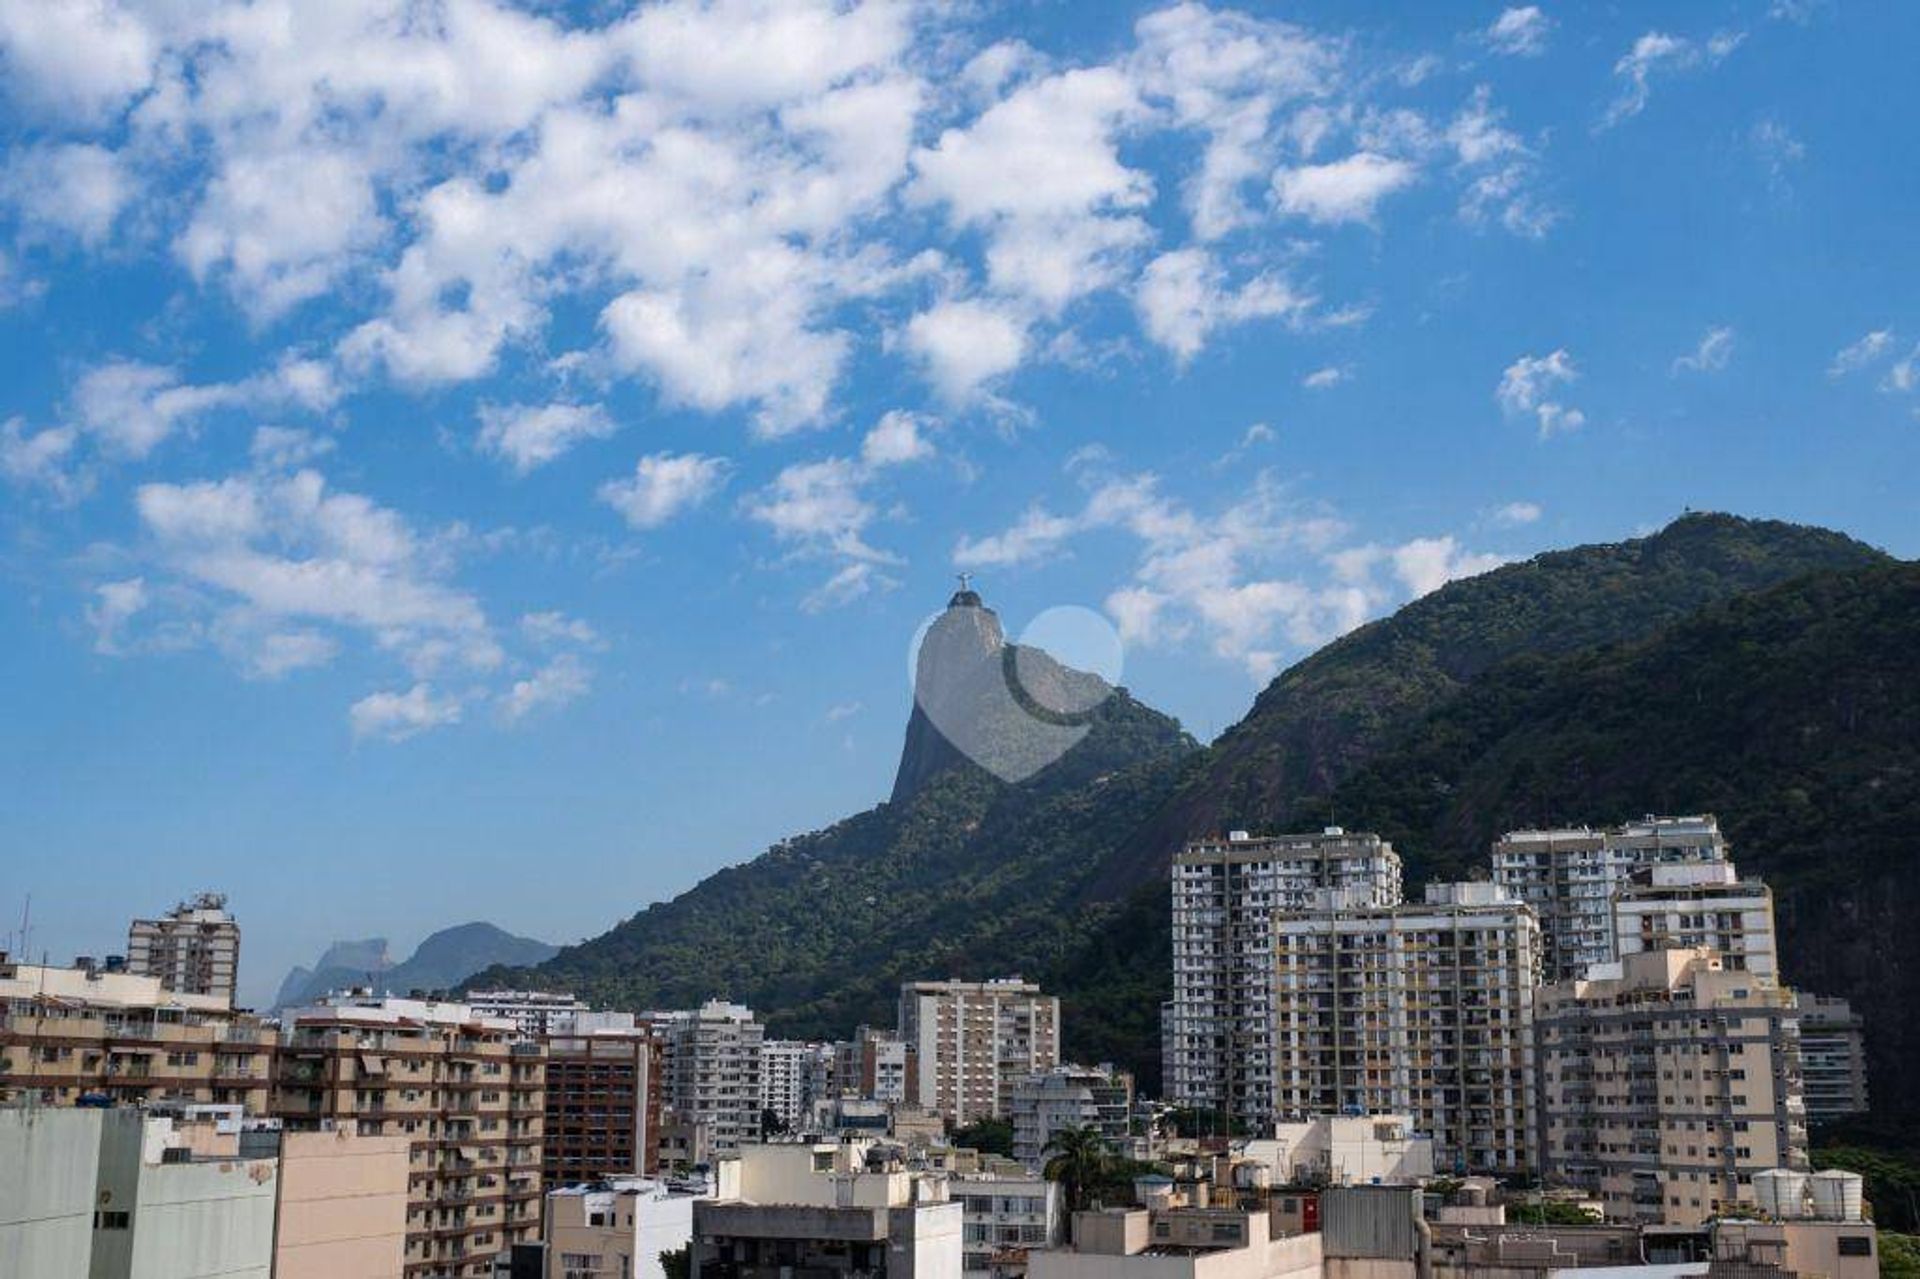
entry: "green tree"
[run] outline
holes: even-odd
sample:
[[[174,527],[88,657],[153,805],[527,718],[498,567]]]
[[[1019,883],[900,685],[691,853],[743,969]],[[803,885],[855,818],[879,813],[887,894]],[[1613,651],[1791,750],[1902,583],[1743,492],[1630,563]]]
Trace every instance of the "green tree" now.
[[[1887,1232],[1879,1234],[1880,1268],[1881,1279],[1920,1279],[1920,1238],[1910,1235]]]
[[[1007,1157],[1012,1155],[1014,1132],[1012,1124],[1008,1121],[987,1116],[970,1124],[953,1129],[950,1135],[952,1143],[957,1146]]]
[[[659,1265],[668,1279],[690,1279],[691,1271],[690,1247],[683,1247],[677,1250],[663,1251],[658,1254]]]
[[[1043,1170],[1045,1177],[1060,1184],[1069,1211],[1082,1211],[1089,1207],[1093,1194],[1104,1185],[1113,1163],[1113,1155],[1105,1138],[1092,1125],[1055,1131],[1042,1151],[1049,1156]]]

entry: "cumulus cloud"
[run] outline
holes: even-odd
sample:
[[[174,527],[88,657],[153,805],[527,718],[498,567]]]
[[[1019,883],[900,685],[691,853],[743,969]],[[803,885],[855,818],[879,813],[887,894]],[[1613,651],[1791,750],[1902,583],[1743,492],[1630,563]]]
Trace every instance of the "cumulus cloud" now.
[[[976,299],[944,301],[912,317],[906,328],[906,346],[924,362],[929,379],[949,402],[964,403],[975,398],[983,388],[1021,365],[1029,345],[1025,324],[1011,308]]]
[[[925,435],[921,418],[909,412],[896,410],[885,414],[865,438],[862,445],[862,460],[870,467],[888,466],[920,461],[932,457],[935,451],[933,444]]]
[[[506,405],[484,404],[479,409],[481,429],[477,442],[482,450],[506,461],[513,470],[522,475],[557,458],[581,441],[611,436],[616,427],[601,406],[564,403],[538,405]]]
[[[1496,525],[1504,527],[1518,527],[1532,524],[1538,521],[1544,513],[1543,508],[1537,503],[1529,501],[1514,501],[1506,504],[1491,512],[1491,520]]]
[[[1522,356],[1505,370],[1495,393],[1496,400],[1508,414],[1536,419],[1541,439],[1578,430],[1585,422],[1585,413],[1562,402],[1557,389],[1573,382],[1579,376],[1571,355],[1563,347],[1543,356]]]
[[[500,713],[509,722],[517,721],[536,711],[562,707],[586,695],[591,690],[591,677],[584,663],[573,653],[562,653],[528,676],[514,682],[500,700]]]
[[[1838,377],[1853,373],[1877,363],[1893,349],[1897,337],[1891,328],[1872,330],[1836,353],[1828,369],[1829,376]]]
[[[1308,390],[1323,390],[1330,389],[1351,379],[1352,373],[1349,367],[1336,365],[1322,367],[1307,374],[1301,380],[1301,385]]]
[[[693,453],[677,454],[662,452],[641,456],[631,477],[607,481],[599,489],[599,498],[619,512],[631,527],[644,530],[657,528],[703,503],[725,484],[732,465],[724,458]]]
[[[1532,57],[1545,53],[1552,23],[1538,5],[1527,5],[1506,8],[1485,31],[1485,40],[1495,52],[1509,56]]]
[[[1676,375],[1685,372],[1712,374],[1724,370],[1732,359],[1735,341],[1734,330],[1729,326],[1713,326],[1707,329],[1693,350],[1676,358],[1672,363],[1671,372]]]
[[[458,698],[437,696],[428,682],[418,682],[405,692],[383,691],[373,693],[355,702],[349,709],[350,725],[355,739],[376,737],[393,742],[402,741],[433,729],[459,722],[462,708]]]
[[[121,581],[104,583],[95,588],[94,599],[86,608],[85,617],[95,634],[94,651],[106,655],[120,655],[122,631],[129,620],[148,606],[150,599],[144,578],[136,577]]]
[[[1364,150],[1332,163],[1281,169],[1273,176],[1273,194],[1280,210],[1322,224],[1373,221],[1377,205],[1385,197],[1410,185],[1417,176],[1417,168],[1408,162]]]
[[[95,248],[108,239],[123,209],[134,196],[134,183],[119,155],[106,147],[90,143],[33,146],[16,152],[0,175],[0,200],[13,205],[26,232],[33,235],[70,235],[84,247]]]
[[[50,3],[12,0],[0,4],[0,64],[6,67],[5,89],[29,107],[54,119],[77,117],[80,121],[102,123],[121,111],[150,85],[159,44],[143,19],[110,0],[54,0]]]
[[[1215,655],[1242,667],[1257,680],[1268,679],[1287,655],[1311,649],[1353,628],[1395,601],[1496,565],[1498,558],[1469,551],[1450,536],[1416,539],[1400,546],[1349,545],[1346,522],[1315,504],[1293,498],[1266,473],[1257,477],[1249,492],[1217,511],[1203,513],[1167,495],[1153,473],[1116,474],[1093,468],[1081,472],[1087,495],[1077,511],[1062,513],[1035,505],[1002,532],[961,538],[952,557],[959,567],[1010,567],[1065,555],[1074,539],[1096,534],[1129,536],[1140,548],[1130,580],[1110,591],[1104,605],[1127,643],[1177,645],[1197,635]]]
[[[1143,273],[1134,302],[1146,334],[1172,353],[1183,365],[1197,355],[1216,328],[1259,318],[1301,319],[1311,308],[1314,300],[1297,292],[1277,274],[1265,273],[1234,287],[1228,282],[1227,273],[1206,249],[1192,248],[1169,252],[1155,259]]]

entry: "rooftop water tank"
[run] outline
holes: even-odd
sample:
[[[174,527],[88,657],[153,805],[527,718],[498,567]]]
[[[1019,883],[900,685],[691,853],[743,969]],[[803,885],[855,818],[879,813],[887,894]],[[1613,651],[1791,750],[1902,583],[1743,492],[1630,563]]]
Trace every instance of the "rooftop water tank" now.
[[[1814,1174],[1809,1180],[1812,1215],[1820,1220],[1839,1221],[1858,1221],[1862,1218],[1864,1181],[1860,1174],[1839,1170],[1827,1170]]]

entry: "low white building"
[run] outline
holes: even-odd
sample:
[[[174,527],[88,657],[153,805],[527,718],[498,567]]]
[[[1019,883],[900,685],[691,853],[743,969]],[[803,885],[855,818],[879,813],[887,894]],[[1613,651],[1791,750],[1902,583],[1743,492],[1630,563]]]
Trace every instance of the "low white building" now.
[[[1270,1169],[1271,1185],[1413,1184],[1434,1175],[1434,1144],[1430,1137],[1415,1134],[1411,1116],[1403,1114],[1379,1114],[1367,1116],[1320,1116],[1309,1120],[1276,1124],[1273,1138],[1248,1140],[1234,1152],[1251,1163]]]
[[[1074,1247],[1032,1253],[1028,1260],[1027,1279],[1322,1279],[1322,1239],[1318,1233],[1279,1237],[1273,1235],[1268,1214],[1227,1209],[1169,1208],[1078,1213],[1073,1218]]]
[[[1008,1272],[1023,1273],[1029,1252],[1058,1246],[1063,1240],[1066,1226],[1060,1185],[1037,1175],[984,1171],[956,1176],[949,1184],[949,1193],[963,1207],[963,1266],[967,1279],[987,1279]]]
[[[593,1186],[571,1187],[550,1191],[546,1198],[547,1279],[667,1279],[659,1256],[687,1247],[692,1237],[694,1201],[709,1195],[678,1192],[659,1181],[634,1178]]]

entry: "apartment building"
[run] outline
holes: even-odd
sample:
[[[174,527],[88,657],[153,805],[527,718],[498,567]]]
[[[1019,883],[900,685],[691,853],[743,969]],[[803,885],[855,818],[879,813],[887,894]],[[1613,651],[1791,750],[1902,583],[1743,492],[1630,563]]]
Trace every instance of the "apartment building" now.
[[[786,1143],[748,1147],[721,1162],[717,1198],[694,1202],[691,1254],[692,1279],[776,1279],[784,1274],[822,1279],[837,1275],[867,1279],[950,1279],[961,1274],[963,1209],[949,1198],[945,1176],[907,1170],[890,1151],[862,1140],[839,1143]]]
[[[1442,1170],[1509,1174],[1532,1167],[1532,1018],[1540,964],[1540,930],[1531,909],[1494,884],[1428,884],[1421,905],[1377,906],[1353,890],[1324,890],[1308,910],[1273,919],[1271,941],[1275,957],[1271,993],[1274,1051],[1273,1099],[1280,1114],[1298,1120],[1321,1114],[1405,1113],[1433,1140]]]
[[[409,1278],[487,1276],[495,1253],[539,1239],[546,1051],[542,1045],[523,1040],[512,1021],[477,1017],[467,1004],[346,994],[286,1014],[276,1064],[272,1111],[291,1132],[344,1126],[368,1136],[404,1135],[410,1139],[406,1274]]]
[[[976,982],[957,979],[904,983],[899,1004],[899,1037],[913,1057],[917,1082],[909,1084],[907,1100],[936,1113],[957,1125],[1007,1114],[1017,1080],[1059,1065],[1060,1015],[1058,999],[1043,993],[1037,984],[1013,977]]]
[[[1757,981],[1778,985],[1780,975],[1772,893],[1763,882],[1740,879],[1732,862],[1661,863],[1634,868],[1615,894],[1613,905],[1616,958],[1652,950],[1709,948],[1719,953],[1726,969],[1751,973]]]
[[[264,1113],[268,1103],[275,1032],[250,1015],[235,1013],[224,995],[179,993],[166,989],[159,977],[91,967],[64,968],[16,963],[0,951],[0,1101],[32,1099],[49,1105],[72,1105],[84,1099],[128,1106],[161,1102],[221,1103]]]
[[[1797,992],[1804,1100],[1809,1123],[1830,1121],[1869,1110],[1863,1022],[1845,1000]]]
[[[129,972],[158,978],[167,989],[176,993],[217,997],[232,1005],[236,993],[240,946],[240,928],[226,908],[227,897],[218,893],[203,893],[180,903],[159,919],[137,919],[130,924],[126,962]]]
[[[1375,835],[1328,827],[1322,833],[1255,838],[1243,831],[1188,845],[1174,860],[1171,873],[1173,998],[1163,1011],[1163,1073],[1168,1099],[1176,1105],[1223,1113],[1260,1131],[1277,1116],[1273,1091],[1275,1056],[1270,996],[1273,988],[1272,921],[1278,916],[1308,908],[1317,892],[1334,888],[1357,894],[1356,902],[1388,908],[1402,901],[1402,866],[1390,843]]]
[[[710,1001],[697,1009],[650,1015],[662,1035],[664,1047],[665,1099],[675,1123],[687,1134],[692,1162],[707,1162],[715,1155],[734,1151],[761,1138],[762,1052],[766,1032],[749,1008],[721,1001]]]
[[[468,992],[463,1001],[479,1016],[513,1021],[525,1038],[534,1039],[572,1029],[575,1018],[589,1011],[589,1006],[571,994],[539,991],[497,990]]]
[[[648,1179],[620,1178],[589,1186],[579,1185],[550,1190],[546,1202],[546,1279],[667,1279],[667,1273],[660,1256],[687,1248],[691,1240],[693,1203],[699,1195]]]
[[[548,1187],[575,1186],[659,1171],[659,1141],[664,1103],[664,1044],[651,1025],[628,1014],[588,1013],[572,1018],[570,1031],[545,1035],[546,1063],[542,1177]]]
[[[1670,817],[1649,816],[1638,822],[1601,829],[1586,827],[1511,831],[1492,846],[1492,879],[1535,909],[1545,943],[1543,981],[1560,981],[1580,977],[1587,965],[1617,959],[1613,899],[1635,869],[1660,864],[1727,861],[1728,849],[1713,815]]]
[[[1594,965],[1582,979],[1552,984],[1540,990],[1536,1018],[1540,1087],[1540,1140],[1547,1176],[1599,1197],[1608,1220],[1691,1225],[1708,1219],[1719,1206],[1752,1199],[1752,1177],[1768,1169],[1806,1167],[1807,1147],[1797,1017],[1793,996],[1727,966],[1712,950],[1662,950],[1629,955],[1617,963]]]
[[[896,1033],[861,1025],[851,1040],[836,1043],[830,1085],[834,1097],[856,1097],[897,1104],[910,1102],[909,1092],[918,1090],[917,1067],[912,1050]]]
[[[808,1125],[815,1099],[828,1100],[834,1051],[833,1045],[793,1041],[766,1040],[762,1045],[761,1066],[761,1108],[776,1117],[787,1132],[798,1132]]]
[[[1014,1127],[1013,1157],[1029,1169],[1038,1169],[1044,1164],[1046,1147],[1056,1132],[1092,1126],[1117,1149],[1123,1148],[1131,1127],[1132,1081],[1128,1076],[1108,1068],[1091,1068],[1068,1065],[1021,1079],[1014,1084],[1008,1115]]]
[[[983,1169],[952,1176],[948,1189],[949,1196],[962,1205],[963,1237],[961,1268],[965,1279],[997,1279],[1002,1275],[1023,1273],[1030,1252],[1057,1246],[1064,1240],[1066,1215],[1060,1185],[1034,1173]]]

